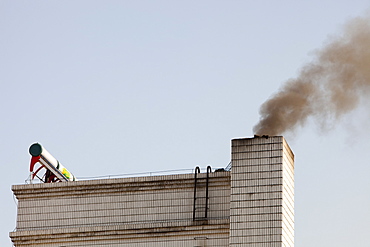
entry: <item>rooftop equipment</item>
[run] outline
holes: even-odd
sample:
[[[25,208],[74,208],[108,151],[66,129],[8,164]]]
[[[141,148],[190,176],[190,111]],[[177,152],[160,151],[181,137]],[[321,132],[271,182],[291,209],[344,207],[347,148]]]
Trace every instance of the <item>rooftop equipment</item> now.
[[[72,173],[69,172],[64,166],[60,164],[58,160],[53,157],[40,143],[35,143],[30,146],[29,151],[32,157],[30,162],[31,182],[36,176],[41,181],[45,183],[64,182],[71,181],[75,181],[77,180]],[[37,175],[44,167],[46,171],[42,177]],[[40,163],[40,165],[36,170],[35,167],[36,163]]]

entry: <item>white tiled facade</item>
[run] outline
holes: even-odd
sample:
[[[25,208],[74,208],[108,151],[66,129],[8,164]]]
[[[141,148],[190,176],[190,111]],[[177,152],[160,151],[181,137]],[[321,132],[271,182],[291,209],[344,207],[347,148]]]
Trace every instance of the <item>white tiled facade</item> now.
[[[280,137],[271,137],[267,138],[256,138],[236,139],[232,141],[232,171],[210,173],[208,187],[208,203],[207,218],[203,218],[205,209],[202,205],[206,189],[206,173],[198,174],[196,208],[195,219],[193,219],[194,193],[194,174],[189,174],[96,180],[43,184],[15,185],[12,188],[18,200],[17,227],[10,235],[15,246],[34,247],[73,247],[77,246],[142,247],[213,247],[220,246],[227,247],[252,246],[256,247],[279,246],[294,246],[294,194],[293,155],[284,139]]]
[[[230,221],[230,247],[239,247],[243,246],[248,247],[294,247],[294,156],[284,138],[280,136],[274,136],[272,137],[266,137],[242,139],[236,139],[232,140],[232,163],[231,178]]]

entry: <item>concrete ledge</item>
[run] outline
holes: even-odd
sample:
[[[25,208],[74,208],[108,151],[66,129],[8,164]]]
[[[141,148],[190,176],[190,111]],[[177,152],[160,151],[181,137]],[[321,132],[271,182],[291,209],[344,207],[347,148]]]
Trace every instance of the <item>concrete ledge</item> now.
[[[179,174],[177,175],[154,176],[142,177],[122,178],[94,180],[51,183],[32,184],[20,185],[13,185],[12,189],[17,199],[39,198],[62,197],[70,197],[74,195],[78,196],[82,194],[95,194],[120,192],[130,192],[146,190],[155,190],[192,187],[194,186],[194,174]],[[230,172],[214,172],[209,174],[209,178],[213,181],[211,186],[222,186],[230,180]],[[200,173],[197,178],[205,178],[206,173]]]
[[[118,239],[122,240],[127,239],[137,238],[177,236],[187,235],[191,234],[197,236],[201,231],[201,235],[208,234],[218,234],[223,233],[228,234],[229,230],[229,219],[211,219],[204,221],[194,221],[190,220],[184,221],[160,222],[152,223],[130,224],[103,226],[64,228],[43,230],[23,231],[10,232],[10,237],[15,244],[23,244],[27,245],[34,244],[61,243],[72,239],[77,242],[82,241],[86,238],[90,241],[109,239],[109,240]]]

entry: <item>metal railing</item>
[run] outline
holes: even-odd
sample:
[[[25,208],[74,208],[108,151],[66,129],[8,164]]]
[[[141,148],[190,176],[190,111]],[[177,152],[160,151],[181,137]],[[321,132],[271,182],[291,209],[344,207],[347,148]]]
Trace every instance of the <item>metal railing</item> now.
[[[118,178],[140,177],[151,176],[171,175],[184,174],[194,174],[196,168],[192,168],[194,169],[179,169],[171,170],[153,171],[149,172],[131,173],[121,174],[107,175],[97,176],[83,177],[79,177],[77,178],[79,181],[84,180],[109,179]],[[225,169],[223,170],[230,171],[231,167],[231,161]],[[199,172],[201,173],[203,172],[207,172],[207,168],[200,168]],[[25,181],[26,184],[29,184],[31,180],[29,176]],[[35,179],[32,183],[38,183]],[[222,169],[223,168],[216,168],[212,170]]]

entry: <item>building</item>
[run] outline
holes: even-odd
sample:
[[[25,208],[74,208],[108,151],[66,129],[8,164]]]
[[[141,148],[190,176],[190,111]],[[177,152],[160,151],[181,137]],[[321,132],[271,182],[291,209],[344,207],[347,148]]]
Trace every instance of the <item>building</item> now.
[[[18,200],[18,210],[16,231],[9,233],[15,247],[74,247],[78,246],[141,247],[214,247],[218,246],[227,247],[294,247],[294,156],[283,136],[259,137],[232,140],[232,167],[230,171],[212,171],[208,167],[207,172],[200,173],[197,168],[194,174],[187,174],[95,180],[36,184],[15,185],[11,188]]]

